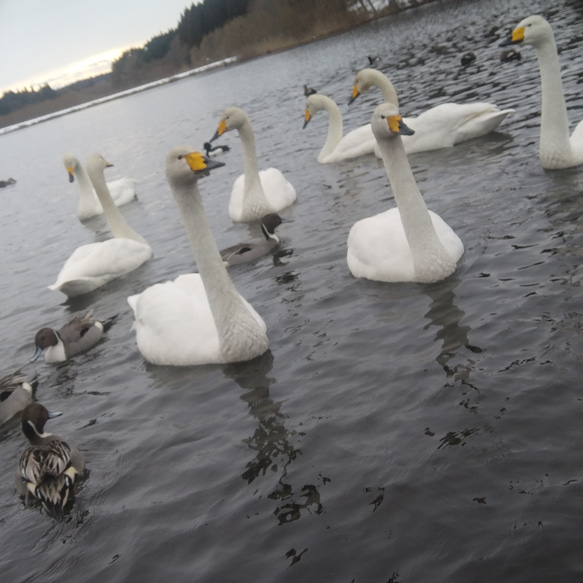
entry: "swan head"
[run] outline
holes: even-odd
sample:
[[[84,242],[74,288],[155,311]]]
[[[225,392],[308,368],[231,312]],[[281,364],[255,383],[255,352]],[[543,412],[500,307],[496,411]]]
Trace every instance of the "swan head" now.
[[[101,154],[96,153],[92,153],[87,156],[86,161],[86,168],[89,173],[97,171],[103,173],[106,168],[114,166],[108,162],[107,162]]]
[[[383,103],[375,108],[372,117],[371,124],[372,130],[377,140],[393,139],[399,135],[413,135],[415,132],[404,123],[397,107],[390,103]]]
[[[351,99],[349,101],[349,105],[361,94],[368,90],[371,87],[375,86],[382,90],[384,101],[393,103],[398,106],[398,100],[395,88],[387,76],[381,72],[374,69],[367,68],[359,71],[355,77]]]
[[[324,108],[323,100],[320,98],[324,97],[315,93],[308,96],[306,100],[305,107],[305,119],[303,129],[306,127],[312,118],[316,113]]]
[[[237,107],[229,107],[224,112],[219,122],[218,127],[214,135],[209,142],[212,142],[226,132],[235,129],[239,130],[247,124],[250,124],[248,117],[243,110]]]
[[[554,38],[551,26],[542,16],[536,15],[532,15],[522,20],[514,29],[510,38],[504,41],[500,46],[505,46],[517,44],[524,44],[536,47],[543,45]]]
[[[191,185],[197,181],[200,177],[207,176],[211,170],[226,165],[223,163],[209,158],[190,146],[177,146],[170,151],[166,158],[166,174],[170,183],[175,184]]]
[[[74,179],[74,174],[80,164],[79,160],[71,154],[65,154],[63,157],[63,162],[68,173],[69,177],[69,182],[73,183]]]

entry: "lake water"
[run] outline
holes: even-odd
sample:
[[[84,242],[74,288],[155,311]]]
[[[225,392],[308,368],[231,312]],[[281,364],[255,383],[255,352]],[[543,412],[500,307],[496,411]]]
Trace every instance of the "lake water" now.
[[[51,409],[63,411],[47,428],[79,444],[90,470],[68,519],[58,522],[22,505],[14,492],[13,472],[26,443],[16,423],[0,430],[2,582],[255,582],[461,583],[582,582],[581,517],[583,513],[582,394],[583,318],[581,304],[583,237],[583,168],[545,172],[538,161],[540,86],[534,51],[524,46],[521,61],[500,64],[498,44],[525,15],[544,12],[555,30],[571,122],[583,119],[583,25],[580,2],[566,0],[437,2],[311,45],[193,77],[1,136],[0,178],[15,177],[18,184],[2,190],[0,292],[3,333],[0,341],[3,375],[32,357],[34,332],[43,325],[58,327],[89,306],[100,316],[120,315],[104,341],[90,352],[56,368],[41,361],[25,369],[39,374],[38,399]],[[278,166],[297,188],[298,200],[281,229],[282,252],[230,271],[236,287],[266,319],[271,351],[250,363],[173,369],[147,365],[137,350],[126,297],[149,285],[195,269],[187,238],[164,175],[164,155],[177,143],[201,145],[213,135],[223,108],[235,104],[246,110],[255,128],[261,167]],[[324,167],[315,162],[326,132],[325,114],[317,115],[303,131],[304,83],[338,100],[348,129],[368,122],[381,93],[372,90],[347,107],[355,71],[367,65],[367,54],[376,54],[397,88],[404,116],[443,102],[481,100],[516,109],[496,133],[451,149],[410,156],[412,167],[429,207],[441,215],[463,239],[466,251],[455,275],[434,285],[384,284],[352,278],[346,266],[346,239],[353,222],[395,205],[382,162],[371,156]],[[139,200],[122,208],[128,222],[153,245],[155,257],[130,275],[73,302],[47,288],[76,246],[109,236],[101,217],[83,225],[76,219],[77,186],[69,184],[60,157],[69,151],[82,158],[97,150],[114,164],[107,178],[125,175],[139,178]],[[232,224],[226,209],[233,179],[243,170],[237,134],[228,132],[219,142],[232,146],[224,167],[200,182],[209,220],[220,248],[257,235],[256,227]],[[471,49],[478,57],[472,66],[461,68],[460,56]]]

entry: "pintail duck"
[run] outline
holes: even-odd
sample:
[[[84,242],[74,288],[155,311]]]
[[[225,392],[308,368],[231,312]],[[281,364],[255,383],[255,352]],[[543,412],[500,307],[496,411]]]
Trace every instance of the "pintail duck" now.
[[[251,261],[267,254],[279,244],[280,240],[274,230],[283,222],[289,221],[281,218],[277,213],[271,213],[262,218],[261,227],[265,240],[257,242],[241,243],[220,251],[221,257],[227,266],[230,266]]]
[[[100,321],[92,318],[93,309],[80,316],[77,316],[58,330],[50,328],[43,328],[36,333],[35,338],[36,351],[30,362],[35,361],[44,351],[44,360],[48,363],[54,363],[63,362],[76,355],[87,351],[100,341],[105,331],[110,328],[117,316],[116,315],[106,320]]]
[[[218,145],[214,146],[209,142],[204,142],[203,147],[207,157],[214,157],[221,154],[229,151],[230,147],[226,145]]]
[[[38,384],[36,377],[29,381],[28,376],[18,371],[0,379],[0,426],[10,420],[22,411],[28,405],[33,402],[33,396]]]
[[[43,431],[47,421],[62,414],[58,412],[49,412],[41,403],[32,403],[23,410],[21,421],[22,431],[31,444],[22,454],[15,478],[17,492],[28,504],[30,496],[42,504],[43,508],[51,515],[57,517],[70,508],[73,501],[75,481],[78,475],[84,472],[85,464],[83,456],[75,446],[65,441],[60,437]]]

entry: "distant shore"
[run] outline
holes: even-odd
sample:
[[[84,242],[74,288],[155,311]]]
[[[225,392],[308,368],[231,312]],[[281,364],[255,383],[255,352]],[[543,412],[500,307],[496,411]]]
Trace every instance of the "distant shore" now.
[[[94,105],[189,76],[217,66],[224,66],[287,50],[314,42],[352,30],[378,19],[435,1],[436,0],[398,0],[382,11],[368,12],[367,18],[345,23],[330,30],[323,28],[316,34],[301,38],[281,37],[262,42],[250,47],[248,45],[238,56],[215,58],[210,64],[207,57],[199,54],[193,67],[182,66],[170,71],[167,67],[158,67],[146,72],[141,81],[122,88],[114,86],[111,73],[87,80],[82,84],[78,83],[58,90],[57,95],[39,102],[21,107],[4,115],[0,115],[0,135],[18,129]]]

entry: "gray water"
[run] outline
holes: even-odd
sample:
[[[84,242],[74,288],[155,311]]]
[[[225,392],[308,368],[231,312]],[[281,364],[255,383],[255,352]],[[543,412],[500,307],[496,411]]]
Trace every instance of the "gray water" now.
[[[583,168],[545,172],[538,162],[540,87],[534,51],[524,46],[521,61],[500,64],[498,44],[526,14],[545,11],[557,37],[570,120],[583,119],[583,29],[580,4],[571,0],[438,2],[333,38],[126,97],[0,137],[0,178],[16,177],[18,184],[2,190],[0,291],[2,375],[13,370],[32,357],[34,332],[42,326],[59,326],[89,306],[100,316],[120,315],[104,341],[89,353],[57,367],[38,362],[25,370],[39,374],[38,400],[63,414],[46,428],[77,443],[90,470],[68,518],[59,522],[21,504],[14,491],[13,473],[26,442],[16,423],[0,430],[1,582],[299,582],[418,583],[567,582],[583,580],[581,524],[583,510],[581,437],[583,318],[581,309]],[[179,368],[149,366],[137,351],[126,297],[155,283],[195,269],[187,238],[164,175],[165,153],[180,142],[199,147],[214,134],[222,110],[233,103],[245,109],[254,125],[261,167],[278,166],[296,187],[299,199],[279,231],[284,240],[279,255],[230,270],[236,286],[267,322],[271,350],[251,363]],[[372,91],[347,107],[355,71],[367,65],[367,54],[377,54],[400,94],[402,114],[410,116],[441,102],[482,100],[517,109],[496,133],[454,148],[409,157],[427,204],[453,227],[465,244],[465,254],[454,276],[433,285],[385,284],[353,279],[346,266],[346,239],[353,222],[395,205],[382,162],[371,156],[331,166],[318,165],[315,158],[324,141],[326,118],[320,113],[303,132],[304,82],[339,102],[347,130],[368,122],[381,93]],[[46,289],[76,246],[109,236],[102,217],[83,225],[76,219],[76,185],[69,185],[60,156],[69,151],[81,158],[97,150],[113,163],[108,179],[124,175],[139,178],[139,200],[122,208],[127,220],[153,246],[155,257],[130,275],[73,302]],[[242,170],[240,145],[234,132],[220,139],[232,147],[225,166],[200,182],[207,213],[220,248],[257,235],[256,226],[233,225],[226,210],[232,182]],[[460,68],[460,56],[470,49],[478,56],[472,67]]]

